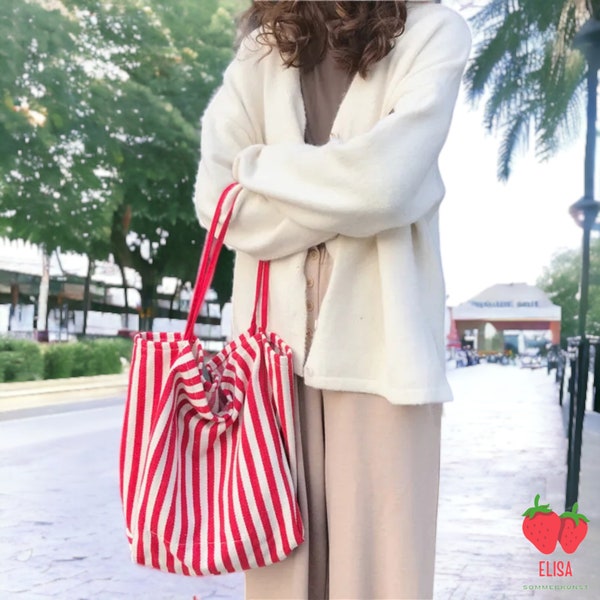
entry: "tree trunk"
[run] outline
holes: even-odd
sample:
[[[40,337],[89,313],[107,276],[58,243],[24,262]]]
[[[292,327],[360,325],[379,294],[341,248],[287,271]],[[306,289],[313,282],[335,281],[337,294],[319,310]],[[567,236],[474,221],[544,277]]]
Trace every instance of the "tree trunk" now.
[[[88,268],[84,286],[83,305],[83,325],[82,332],[85,337],[87,330],[88,318],[88,314],[90,306],[90,289],[91,279],[94,268],[94,262],[88,255]]]
[[[11,284],[10,292],[11,294],[11,302],[9,314],[8,331],[11,331],[13,321],[16,316],[17,307],[19,303],[20,292],[18,283]]]
[[[42,248],[42,271],[38,299],[38,314],[36,327],[37,333],[37,339],[40,341],[48,341],[48,307],[49,285],[49,262],[50,258],[45,248]]]
[[[152,331],[152,326],[154,314],[154,308],[156,292],[156,284],[155,277],[142,274],[141,304],[140,317],[140,331]]]
[[[125,268],[119,259],[115,254],[115,259],[117,264],[119,268],[122,279],[122,286],[124,293],[124,303],[125,315],[124,328],[129,330],[129,315],[128,292],[128,286],[126,276]]]
[[[173,294],[172,295],[170,299],[169,310],[169,319],[173,319],[173,308],[175,300],[179,293],[181,288],[182,282],[179,278]]]

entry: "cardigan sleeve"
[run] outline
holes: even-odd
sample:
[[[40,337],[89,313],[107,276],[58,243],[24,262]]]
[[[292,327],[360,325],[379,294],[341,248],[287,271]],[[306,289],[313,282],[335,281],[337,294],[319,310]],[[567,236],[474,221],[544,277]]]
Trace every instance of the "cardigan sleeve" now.
[[[232,170],[234,159],[243,149],[249,147],[262,138],[260,125],[253,117],[249,107],[259,105],[261,100],[253,96],[262,93],[256,81],[244,84],[246,76],[256,78],[256,71],[249,63],[260,50],[253,38],[248,38],[242,45],[236,57],[224,74],[223,84],[212,99],[202,118],[201,139],[201,158],[195,185],[194,202],[199,221],[206,229],[210,226],[221,191],[234,181]],[[336,234],[322,229],[314,230],[296,222],[282,211],[280,206],[259,192],[241,189],[224,242],[233,249],[247,253],[260,260],[272,260],[302,251],[333,238]]]
[[[331,231],[351,237],[372,236],[389,229],[410,225],[429,213],[442,200],[444,189],[439,177],[430,176],[431,170],[437,172],[437,159],[447,136],[463,72],[471,47],[470,31],[465,21],[457,14],[448,10],[417,55],[409,71],[397,85],[393,112],[381,120],[368,132],[345,141],[332,140],[326,145],[317,147],[295,143],[250,146],[241,151],[234,163],[234,176],[245,189],[268,197],[282,213],[300,225],[315,230]]]

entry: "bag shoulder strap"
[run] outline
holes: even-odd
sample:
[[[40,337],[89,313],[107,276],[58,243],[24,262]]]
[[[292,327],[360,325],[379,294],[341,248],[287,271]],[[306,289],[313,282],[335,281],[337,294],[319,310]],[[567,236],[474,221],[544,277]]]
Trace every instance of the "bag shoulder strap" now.
[[[191,340],[194,335],[194,327],[205,299],[207,292],[211,285],[229,224],[231,220],[236,200],[242,188],[236,183],[232,183],[224,189],[217,204],[210,228],[206,235],[195,283],[183,339]],[[254,309],[250,330],[253,334],[258,330],[266,330],[270,263],[266,261],[260,261],[258,267]],[[217,230],[223,209],[224,204],[232,190],[237,187],[224,219],[217,235]]]

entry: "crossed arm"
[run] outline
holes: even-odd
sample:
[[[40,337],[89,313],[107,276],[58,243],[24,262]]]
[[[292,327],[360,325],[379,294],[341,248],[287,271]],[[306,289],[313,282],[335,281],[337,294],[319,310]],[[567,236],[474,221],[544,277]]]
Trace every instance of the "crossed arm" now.
[[[470,34],[462,19],[455,19],[440,27],[420,51],[410,71],[400,82],[395,94],[394,111],[376,124],[370,131],[344,142],[334,141],[319,147],[300,143],[258,144],[260,125],[251,116],[252,85],[244,85],[244,75],[251,80],[252,75],[242,61],[234,61],[226,72],[223,85],[210,104],[202,123],[202,155],[197,182],[195,201],[200,220],[206,226],[210,221],[219,192],[232,180],[239,182],[242,188],[226,240],[231,247],[265,260],[279,258],[328,240],[339,234],[354,237],[368,237],[389,229],[410,225],[428,213],[441,199],[442,189],[435,193],[424,185],[429,171],[436,168],[438,155],[446,139],[461,78],[470,47]]]

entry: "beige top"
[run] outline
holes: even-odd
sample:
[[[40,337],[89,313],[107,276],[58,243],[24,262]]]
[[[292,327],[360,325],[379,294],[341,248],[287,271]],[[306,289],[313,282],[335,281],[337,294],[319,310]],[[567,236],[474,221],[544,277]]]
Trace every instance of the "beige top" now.
[[[353,76],[345,71],[343,67],[337,64],[333,58],[331,52],[327,52],[324,60],[310,71],[301,70],[300,79],[302,93],[306,115],[305,143],[314,145],[322,145],[328,142],[333,124],[340,105],[351,83]]]

